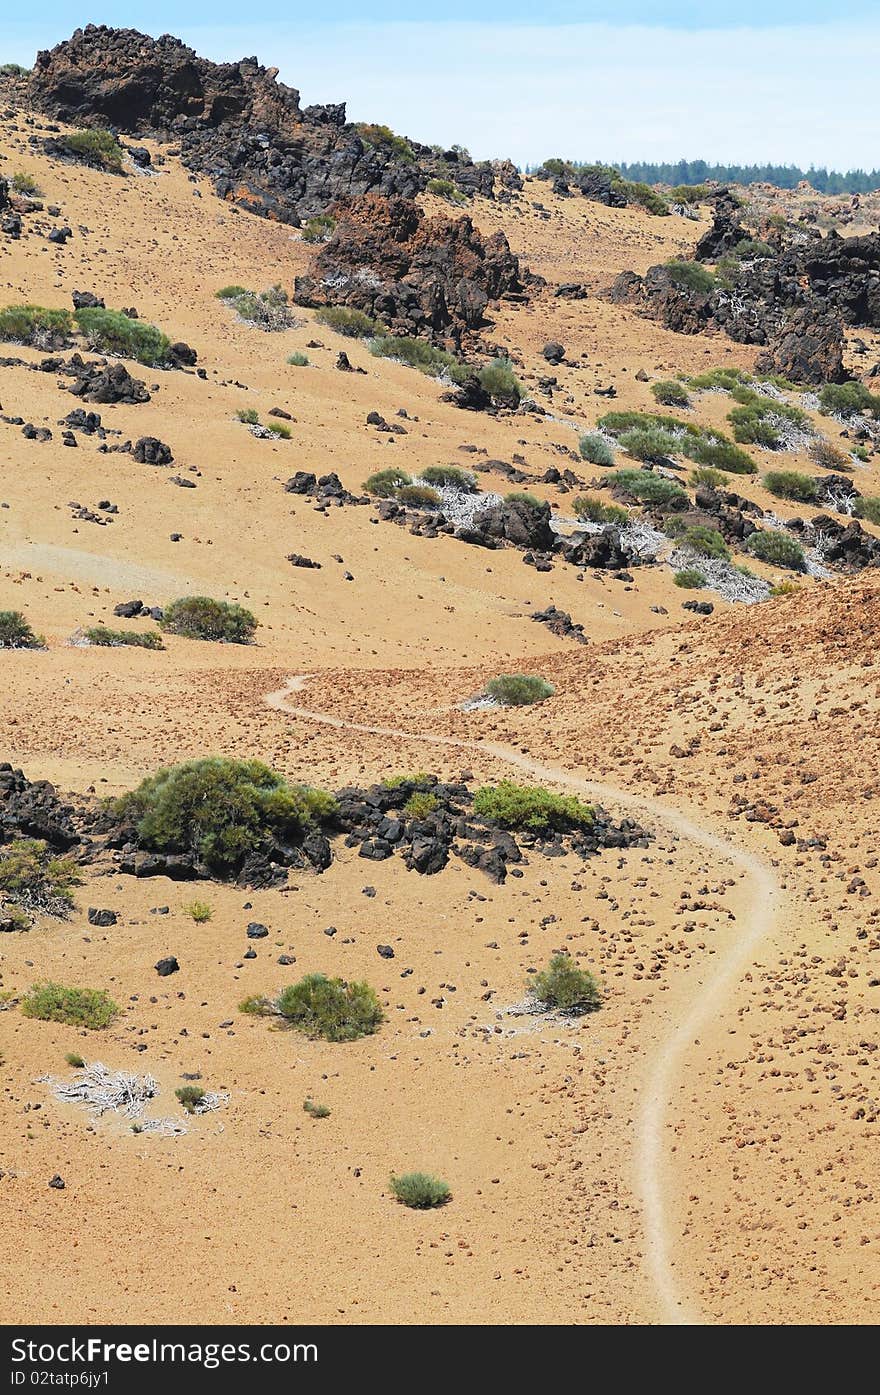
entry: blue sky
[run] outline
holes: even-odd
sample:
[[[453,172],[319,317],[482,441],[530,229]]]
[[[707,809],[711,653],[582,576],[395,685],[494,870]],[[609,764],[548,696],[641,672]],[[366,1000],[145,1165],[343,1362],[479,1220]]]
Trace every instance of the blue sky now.
[[[0,14],[0,59],[30,63],[37,48],[49,47],[88,20],[176,33],[209,58],[227,60],[255,53],[302,93],[304,102],[347,100],[350,118],[382,121],[420,140],[466,144],[476,156],[509,155],[521,164],[553,154],[614,160],[696,158],[880,167],[880,133],[875,75],[880,69],[880,5],[870,0],[805,0],[739,0],[729,7],[700,0],[615,0],[544,0],[537,20],[534,1],[447,0],[422,20],[412,0],[374,0],[368,5],[336,0],[325,8],[292,0],[192,0],[40,0],[29,16],[23,7],[14,19]]]

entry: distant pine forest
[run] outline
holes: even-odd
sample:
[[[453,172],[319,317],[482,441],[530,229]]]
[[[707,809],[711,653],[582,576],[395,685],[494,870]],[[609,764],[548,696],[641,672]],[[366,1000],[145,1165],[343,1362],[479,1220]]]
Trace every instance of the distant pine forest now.
[[[793,165],[733,165],[711,164],[703,160],[682,160],[674,163],[618,163],[613,166],[624,178],[649,184],[665,184],[675,186],[687,184],[699,185],[708,180],[746,185],[764,182],[781,188],[792,189],[804,179],[821,194],[869,193],[880,188],[880,170],[850,170],[845,173],[820,167],[805,170]],[[565,162],[575,169],[587,166],[589,162]]]

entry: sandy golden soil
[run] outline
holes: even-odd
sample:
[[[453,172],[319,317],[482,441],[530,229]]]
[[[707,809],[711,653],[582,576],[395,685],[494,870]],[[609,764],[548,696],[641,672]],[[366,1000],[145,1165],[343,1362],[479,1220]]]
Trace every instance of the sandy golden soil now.
[[[118,793],[164,763],[212,752],[262,757],[290,776],[332,786],[417,768],[490,779],[512,774],[590,793],[656,833],[648,850],[533,861],[499,888],[458,861],[432,880],[342,849],[327,874],[294,877],[283,893],[199,886],[214,918],[198,926],[184,913],[194,888],[92,871],[70,922],[46,921],[1,943],[0,1187],[8,1231],[0,1262],[0,1315],[5,1320],[505,1322],[861,1322],[872,1317],[880,1218],[875,1155],[880,1100],[877,875],[877,582],[834,580],[746,611],[718,603],[710,620],[685,621],[668,569],[642,568],[630,584],[556,564],[548,576],[523,567],[520,554],[413,537],[358,507],[320,512],[281,486],[296,469],[335,470],[351,489],[393,457],[413,473],[430,462],[468,463],[467,444],[542,476],[607,406],[592,390],[614,383],[620,406],[650,407],[648,385],[634,378],[750,361],[751,351],[721,339],[679,338],[598,298],[614,274],[688,250],[703,225],[555,199],[538,183],[507,209],[481,201],[474,214],[552,283],[529,306],[501,307],[488,337],[510,349],[530,387],[548,372],[539,350],[551,336],[568,348],[547,416],[485,417],[440,402],[441,386],[312,322],[273,336],[242,325],[213,295],[222,284],[289,285],[308,257],[294,232],[222,205],[170,157],[156,176],[120,179],[47,161],[26,143],[36,129],[27,118],[0,121],[1,170],[32,172],[75,232],[59,249],[34,232],[0,244],[2,300],[66,305],[72,288],[93,290],[195,345],[208,377],[133,369],[156,389],[149,405],[100,409],[121,440],[151,433],[168,442],[196,490],[174,489],[166,471],[100,452],[90,437],[64,449],[56,423],[75,405],[52,375],[0,369],[1,412],[54,429],[44,445],[0,421],[0,608],[24,609],[48,650],[0,654],[0,755],[69,792]],[[54,1101],[40,1079],[70,1051],[157,1076],[167,1102],[185,1072],[230,1092],[230,1103],[177,1138],[146,1137]],[[261,619],[256,645],[238,649],[170,638],[165,653],[68,647],[68,636],[135,595],[157,604],[194,590],[243,602]],[[239,1001],[317,969],[372,981],[389,1015],[379,1035],[342,1047],[308,1041],[236,1012]],[[527,975],[560,947],[582,956],[604,985],[603,1010],[574,1024],[514,1015]],[[41,977],[109,989],[123,1012],[101,1037],[21,1017],[15,996]],[[463,713],[457,705],[495,673],[522,668],[548,676],[557,695],[537,710]],[[453,1203],[438,1212],[412,1213],[389,1198],[390,1172],[435,1170],[453,1186]],[[233,416],[245,405],[293,414],[291,441],[257,441]],[[528,617],[551,600],[584,624],[591,644],[574,649]],[[71,501],[93,507],[104,498],[120,509],[106,528],[72,517]],[[365,416],[408,411],[407,436],[378,435]],[[583,280],[590,298],[566,303],[551,294],[559,280]],[[103,931],[86,924],[88,905],[116,909],[120,923]],[[272,930],[246,961],[245,924],[255,918]],[[725,401],[703,397],[700,419],[722,424]],[[182,972],[161,980],[152,966],[172,952]],[[302,1112],[307,1095],[332,1108],[320,1122]],[[320,572],[291,568],[290,551],[320,560]],[[571,503],[550,485],[534,486],[566,515]],[[341,347],[366,376],[336,372]],[[285,365],[313,339],[308,370]],[[767,503],[751,477],[736,487]]]

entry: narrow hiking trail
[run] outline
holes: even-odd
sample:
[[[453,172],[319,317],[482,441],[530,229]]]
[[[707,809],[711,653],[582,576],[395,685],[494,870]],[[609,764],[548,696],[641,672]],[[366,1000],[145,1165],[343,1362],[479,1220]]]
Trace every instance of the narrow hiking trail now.
[[[634,1179],[642,1210],[646,1272],[665,1324],[692,1324],[704,1321],[695,1300],[684,1289],[672,1256],[668,1196],[671,1185],[664,1136],[668,1106],[687,1051],[704,1027],[719,1016],[753,951],[776,925],[782,891],[773,869],[754,854],[735,845],[659,799],[594,780],[582,779],[560,766],[539,762],[505,745],[349,721],[300,706],[291,700],[309,681],[308,674],[290,678],[284,688],[265,695],[267,705],[292,717],[342,730],[486,754],[525,773],[639,814],[648,814],[651,820],[688,842],[720,856],[746,875],[747,889],[746,911],[734,923],[735,939],[719,952],[706,980],[680,1016],[662,1031],[639,1094],[635,1115]]]

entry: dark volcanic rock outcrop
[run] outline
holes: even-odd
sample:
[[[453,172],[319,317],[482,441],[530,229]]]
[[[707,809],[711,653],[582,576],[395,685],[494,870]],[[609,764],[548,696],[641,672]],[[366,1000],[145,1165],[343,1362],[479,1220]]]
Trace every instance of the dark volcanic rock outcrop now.
[[[294,300],[299,304],[312,307],[326,304],[343,305],[364,311],[398,333],[415,335],[423,333],[457,339],[484,324],[488,303],[503,296],[522,292],[519,265],[502,232],[484,238],[466,215],[457,219],[428,218],[411,199],[369,195],[357,200],[342,200],[333,207],[338,220],[333,235],[317,254],[307,276],[297,277]]]

